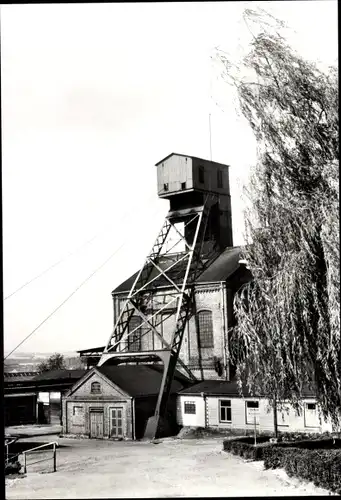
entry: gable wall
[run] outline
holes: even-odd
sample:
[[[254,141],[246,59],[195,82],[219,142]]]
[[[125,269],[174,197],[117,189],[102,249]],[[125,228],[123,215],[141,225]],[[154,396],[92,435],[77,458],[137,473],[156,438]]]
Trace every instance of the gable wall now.
[[[85,397],[96,400],[99,398],[104,397],[117,398],[122,399],[122,397],[126,398],[123,392],[124,391],[120,392],[114,388],[111,384],[106,381],[104,375],[103,377],[97,374],[98,373],[93,373],[90,377],[73,392],[71,396],[72,398],[79,397]],[[91,394],[91,384],[94,382],[99,382],[101,385],[101,394]]]
[[[108,401],[70,400],[69,398],[64,400],[63,405],[63,434],[69,434],[90,437],[90,411],[94,408],[99,408],[103,409],[104,438],[110,438],[110,408],[123,407],[123,417],[124,425],[123,430],[124,434],[124,438],[132,439],[132,418],[131,401],[123,399],[120,401]],[[76,415],[74,415],[74,408],[76,408]]]
[[[79,435],[90,437],[90,412],[92,408],[103,408],[104,438],[110,438],[110,409],[116,407],[123,407],[124,431],[124,437],[132,439],[132,420],[131,397],[120,392],[108,382],[104,378],[95,372],[71,394],[63,398],[62,405],[62,413],[63,433]],[[98,381],[101,385],[101,394],[91,394],[91,384]]]

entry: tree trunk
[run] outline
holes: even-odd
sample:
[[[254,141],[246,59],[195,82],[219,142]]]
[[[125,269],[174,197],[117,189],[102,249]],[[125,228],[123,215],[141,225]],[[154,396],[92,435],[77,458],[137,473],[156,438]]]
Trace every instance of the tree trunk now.
[[[278,438],[278,429],[277,412],[277,401],[275,396],[273,403],[273,407],[274,423],[274,428],[275,438]]]

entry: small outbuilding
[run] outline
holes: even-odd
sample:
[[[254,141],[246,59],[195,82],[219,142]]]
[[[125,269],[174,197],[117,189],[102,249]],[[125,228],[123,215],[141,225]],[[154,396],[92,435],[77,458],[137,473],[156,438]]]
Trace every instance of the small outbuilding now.
[[[232,431],[244,433],[253,432],[256,426],[257,432],[274,432],[274,421],[273,408],[269,407],[269,403],[266,397],[252,396],[245,386],[241,397],[236,380],[228,381],[217,381],[209,380],[200,382],[179,392],[177,402],[177,422],[179,426],[190,427],[199,427]],[[332,423],[323,419],[314,394],[307,388],[303,393],[301,413],[297,414],[292,406],[288,403],[278,407],[277,414],[278,430],[283,433],[290,432],[319,433],[333,431]]]
[[[71,388],[63,399],[63,435],[104,439],[139,439],[143,437],[148,418],[154,415],[157,397],[160,389],[163,369],[163,365],[127,365],[114,366],[105,365],[91,369],[75,384]],[[189,385],[188,379],[181,372],[176,372],[172,385],[169,406],[169,420],[176,433],[176,401],[177,393]]]

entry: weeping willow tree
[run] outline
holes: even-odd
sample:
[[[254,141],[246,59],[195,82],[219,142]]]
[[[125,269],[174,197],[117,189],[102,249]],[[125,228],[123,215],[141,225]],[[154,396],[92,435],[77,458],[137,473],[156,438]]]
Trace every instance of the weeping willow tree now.
[[[224,79],[237,90],[239,108],[252,128],[257,141],[258,157],[246,190],[250,204],[245,214],[245,228],[246,245],[242,253],[253,276],[253,281],[242,288],[235,297],[237,324],[231,340],[231,356],[236,365],[240,384],[245,381],[254,394],[265,394],[276,407],[276,402],[290,401],[299,412],[303,390],[308,387],[315,393],[324,417],[330,416],[336,426],[340,426],[341,386],[339,221],[338,123],[338,85],[336,68],[325,72],[296,53],[280,33],[282,26],[265,14],[248,10],[244,14],[246,22],[257,22],[258,34],[254,35],[248,52],[236,66],[226,54],[219,52],[218,57],[224,68]]]

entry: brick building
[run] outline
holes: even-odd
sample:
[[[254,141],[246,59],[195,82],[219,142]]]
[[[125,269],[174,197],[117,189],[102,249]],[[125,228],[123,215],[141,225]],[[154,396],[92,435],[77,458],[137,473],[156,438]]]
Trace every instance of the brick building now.
[[[67,436],[73,435],[101,439],[142,439],[148,418],[153,415],[162,377],[162,367],[155,365],[121,365],[119,366],[108,366],[94,367],[73,386],[63,399],[63,434]],[[188,386],[188,381],[181,373],[177,372],[173,380],[169,407],[170,419],[174,424],[172,431],[176,433],[176,397],[178,392]]]
[[[233,312],[233,298],[236,291],[252,277],[244,265],[239,264],[240,256],[240,247],[231,247],[224,250],[207,270],[197,278],[195,285],[195,314],[188,320],[180,353],[180,358],[191,371],[197,380],[229,380],[231,376],[231,368],[228,356],[229,333],[235,324]],[[113,301],[114,323],[116,322],[118,315],[126,300],[131,287],[137,275],[137,272],[116,288],[112,293]],[[141,336],[138,331],[129,342],[130,350],[142,351],[150,349],[161,349],[161,343],[150,334]],[[172,289],[165,280],[160,279],[158,283],[157,292],[153,298],[154,314],[164,305],[167,296],[172,293]],[[163,323],[163,337],[169,342],[175,326],[175,318],[172,316]],[[140,321],[138,316],[133,317],[130,324],[130,328],[136,328]],[[155,317],[155,323],[159,322],[158,316]],[[167,314],[167,310],[163,310],[161,314]]]

